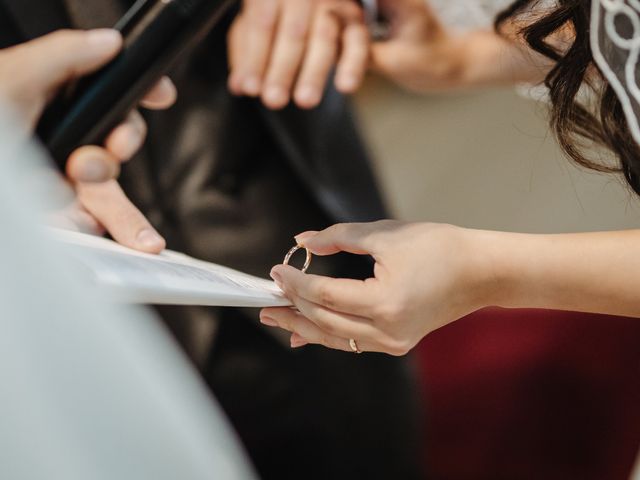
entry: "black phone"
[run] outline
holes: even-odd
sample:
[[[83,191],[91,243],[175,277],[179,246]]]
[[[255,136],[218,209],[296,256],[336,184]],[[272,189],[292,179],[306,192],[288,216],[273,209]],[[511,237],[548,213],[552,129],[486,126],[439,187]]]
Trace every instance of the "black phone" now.
[[[122,33],[124,40],[123,49],[115,59],[97,72],[69,86],[54,100],[44,113],[37,128],[37,134],[59,166],[64,169],[68,158],[73,151],[83,145],[102,144],[107,136],[127,115],[162,76],[167,73],[175,62],[200,42],[222,17],[235,0],[138,0],[118,23],[115,28]]]

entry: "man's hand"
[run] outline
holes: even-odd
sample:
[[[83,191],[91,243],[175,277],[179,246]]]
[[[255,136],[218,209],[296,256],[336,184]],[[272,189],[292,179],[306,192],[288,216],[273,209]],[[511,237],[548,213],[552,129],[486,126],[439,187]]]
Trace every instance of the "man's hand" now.
[[[54,223],[60,226],[102,235],[107,230],[117,241],[126,246],[150,253],[156,253],[164,250],[165,242],[142,214],[127,198],[118,183],[114,179],[119,172],[120,163],[129,159],[140,149],[145,140],[147,128],[141,115],[136,110],[130,114],[125,122],[114,129],[105,142],[105,146],[83,146],[72,154],[67,164],[67,174],[77,194],[76,202],[54,217]],[[13,104],[30,129],[34,128],[44,108],[62,86],[68,82],[93,72],[115,57],[122,46],[122,38],[118,32],[111,30],[95,30],[91,31],[60,31],[21,45],[0,51],[0,94]],[[176,91],[171,81],[165,77],[149,93],[140,105],[147,108],[162,109],[170,107],[175,101]]]
[[[50,222],[53,226],[95,235],[102,235],[108,232],[118,243],[131,248],[148,253],[160,253],[166,246],[165,241],[144,216],[132,203],[127,197],[117,181],[111,180],[103,183],[94,183],[76,184],[76,201],[63,210],[54,213],[50,218]]]
[[[6,97],[15,107],[30,129],[34,128],[45,107],[64,84],[93,72],[115,57],[122,47],[122,39],[118,31],[105,29],[89,31],[60,31],[20,45],[0,51],[0,96]],[[107,139],[104,146],[92,146],[82,147],[72,154],[67,164],[67,174],[73,182],[101,182],[118,176],[120,163],[131,158],[143,143],[146,135],[146,125],[140,114],[134,110],[126,121],[115,129]],[[163,109],[170,107],[175,101],[177,91],[169,79],[163,79],[147,96],[141,105],[146,108]]]
[[[303,108],[312,108],[319,105],[332,69],[336,66],[335,85],[343,94],[356,92],[364,77],[369,57],[370,38],[362,10],[353,0],[244,0],[242,10],[234,22],[229,34],[229,49],[230,69],[229,88],[234,94],[261,97],[264,104],[271,109],[282,109],[293,99],[297,105]]]

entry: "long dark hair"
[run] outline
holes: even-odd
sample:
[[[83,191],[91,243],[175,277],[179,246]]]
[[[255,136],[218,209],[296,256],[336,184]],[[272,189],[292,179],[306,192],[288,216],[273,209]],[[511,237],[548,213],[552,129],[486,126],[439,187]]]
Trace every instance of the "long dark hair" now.
[[[496,31],[501,32],[506,22],[511,19],[518,25],[520,16],[524,26],[520,32],[530,48],[554,61],[555,65],[544,80],[548,88],[551,102],[550,123],[560,145],[569,157],[582,166],[602,172],[621,172],[633,190],[640,196],[640,148],[631,135],[621,104],[612,88],[604,78],[593,61],[590,43],[590,10],[591,0],[557,0],[556,7],[530,21],[526,17],[535,17],[530,13],[541,7],[539,0],[518,0],[498,16],[495,23]],[[554,35],[561,35],[566,28],[574,34],[571,42],[563,48],[556,47],[550,40]],[[602,161],[597,148],[602,145],[615,153],[618,160],[614,163]],[[589,95],[580,94],[584,88],[590,90]]]

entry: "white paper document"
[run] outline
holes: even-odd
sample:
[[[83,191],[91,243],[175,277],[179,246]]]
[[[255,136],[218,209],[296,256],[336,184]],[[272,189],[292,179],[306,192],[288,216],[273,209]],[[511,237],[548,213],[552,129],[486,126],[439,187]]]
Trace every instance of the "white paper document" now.
[[[195,259],[173,251],[166,251],[158,255],[145,254],[122,246],[110,240],[80,233],[55,229],[53,233],[54,238],[63,243],[72,263],[77,265],[96,287],[103,290],[118,301],[131,303],[150,304],[251,307],[285,306],[291,305],[274,282],[249,275],[229,268]]]

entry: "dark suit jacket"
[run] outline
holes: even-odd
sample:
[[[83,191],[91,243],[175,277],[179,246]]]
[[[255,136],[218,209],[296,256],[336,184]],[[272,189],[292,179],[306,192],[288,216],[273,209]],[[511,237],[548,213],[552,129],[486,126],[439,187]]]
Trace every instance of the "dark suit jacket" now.
[[[251,102],[253,113],[261,117],[275,140],[277,147],[303,184],[310,190],[318,203],[334,221],[368,221],[384,218],[386,214],[376,182],[372,173],[368,156],[358,134],[347,100],[330,87],[324,101],[318,108],[310,112],[304,112],[292,107],[276,113],[264,108],[257,102]],[[58,2],[49,0],[0,0],[0,34],[0,47],[9,45],[19,40],[30,39],[69,25],[70,21],[64,11],[59,8]],[[209,39],[217,56],[206,59],[207,67],[220,73],[226,72],[224,46],[224,24]],[[232,145],[226,144],[224,156],[237,156]],[[243,131],[243,119],[238,119],[237,128]]]

